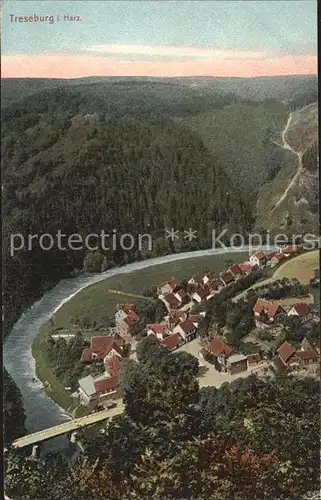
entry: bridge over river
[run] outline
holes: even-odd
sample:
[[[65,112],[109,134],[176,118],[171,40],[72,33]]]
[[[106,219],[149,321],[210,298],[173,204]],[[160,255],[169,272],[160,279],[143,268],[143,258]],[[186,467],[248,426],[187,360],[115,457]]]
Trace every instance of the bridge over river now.
[[[12,448],[17,449],[21,449],[28,446],[36,445],[45,441],[67,433],[73,432],[85,427],[96,424],[122,413],[124,409],[122,402],[119,402],[117,406],[113,409],[103,410],[80,418],[74,419],[65,423],[40,431],[24,436],[16,440],[12,444]]]

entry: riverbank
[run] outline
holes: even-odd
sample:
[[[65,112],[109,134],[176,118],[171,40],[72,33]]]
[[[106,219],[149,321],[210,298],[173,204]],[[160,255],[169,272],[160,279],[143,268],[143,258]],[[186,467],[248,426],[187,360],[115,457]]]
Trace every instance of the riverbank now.
[[[112,276],[84,288],[60,306],[51,317],[51,321],[57,329],[72,329],[75,322],[88,323],[103,321],[106,316],[112,318],[116,311],[117,303],[124,301],[134,303],[138,301],[149,300],[149,298],[142,296],[142,290],[155,287],[164,280],[174,278],[178,280],[189,278],[194,274],[203,272],[208,269],[218,272],[222,271],[232,263],[241,262],[248,259],[248,252],[240,252],[221,255],[201,256],[157,265],[140,270],[134,270],[129,273]],[[58,405],[66,410],[71,414],[77,405],[51,368],[46,357],[44,346],[48,337],[49,324],[43,324],[32,345],[32,354],[35,360],[37,376],[44,386],[46,394],[55,401]],[[87,410],[83,407],[77,409],[76,415]]]
[[[88,413],[84,407],[79,407],[77,402],[71,398],[70,393],[65,388],[53,371],[46,356],[44,348],[48,335],[46,325],[42,325],[39,333],[34,340],[31,347],[31,352],[35,362],[35,369],[37,378],[42,382],[45,394],[56,402],[59,407],[63,408],[72,418],[84,416]]]
[[[180,260],[148,267],[148,268],[110,277],[87,287],[78,293],[55,312],[52,317],[55,328],[71,329],[77,323],[91,324],[104,322],[107,316],[114,320],[117,304],[127,302],[133,303],[144,300],[148,301],[150,297],[143,297],[143,291],[155,287],[160,283],[169,279],[175,279],[179,281],[185,278],[189,279],[195,274],[199,274],[208,270],[219,272],[223,270],[233,263],[241,262],[248,259],[248,253],[241,252],[237,253],[228,253],[221,255],[204,256]]]

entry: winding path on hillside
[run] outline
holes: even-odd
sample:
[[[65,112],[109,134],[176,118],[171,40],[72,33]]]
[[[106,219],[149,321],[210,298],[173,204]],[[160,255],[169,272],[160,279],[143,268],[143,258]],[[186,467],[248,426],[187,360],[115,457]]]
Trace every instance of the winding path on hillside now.
[[[282,144],[276,144],[284,149],[292,152],[298,159],[298,165],[297,170],[295,174],[291,180],[289,184],[278,201],[275,205],[271,210],[270,213],[272,213],[284,200],[302,172],[303,168],[302,163],[302,159],[303,153],[295,150],[290,146],[286,139],[286,136],[293,117],[292,111],[289,115],[286,125],[282,133]]]

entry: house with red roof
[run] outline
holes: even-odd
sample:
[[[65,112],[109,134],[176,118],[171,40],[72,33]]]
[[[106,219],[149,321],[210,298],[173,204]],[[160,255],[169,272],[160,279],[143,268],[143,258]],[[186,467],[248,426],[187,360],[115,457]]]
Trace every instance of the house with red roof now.
[[[173,329],[173,333],[178,334],[180,335],[184,342],[188,342],[192,340],[196,337],[197,329],[197,327],[193,321],[188,318],[185,321],[181,322]]]
[[[211,292],[211,291],[208,285],[199,285],[196,290],[192,296],[193,301],[200,303],[208,297],[210,296]]]
[[[294,316],[298,317],[303,321],[309,321],[312,317],[312,315],[309,307],[307,303],[303,302],[300,302],[295,304],[291,307],[287,313],[288,317]]]
[[[188,280],[188,284],[196,285],[200,285],[203,284],[204,275],[194,275]]]
[[[300,351],[298,351],[299,356],[302,358],[303,362],[307,365],[316,363],[319,364],[320,362],[320,353],[318,348],[311,342],[305,337],[302,341],[301,343],[301,347]]]
[[[183,289],[180,289],[174,293],[175,297],[179,300],[180,304],[180,307],[184,306],[186,304],[190,301],[190,297],[189,296]]]
[[[270,257],[269,262],[270,260],[270,265],[271,267],[275,267],[277,265],[281,262],[285,260],[286,258],[284,254],[280,252],[274,252]]]
[[[247,358],[248,368],[250,368],[257,365],[262,362],[262,359],[260,354],[258,353],[254,353],[256,354],[247,355]]]
[[[117,307],[117,311],[115,315],[115,324],[117,325],[123,321],[126,319],[124,318],[130,317],[129,322],[133,323],[133,324],[139,321],[139,317],[135,311],[134,310],[134,305],[132,304],[118,304]]]
[[[151,335],[155,335],[159,340],[163,340],[164,338],[172,333],[171,331],[166,324],[163,324],[157,323],[155,324],[147,324],[145,328],[146,333],[147,331],[147,336]]]
[[[180,301],[174,294],[175,293],[170,293],[164,296],[159,296],[159,298],[164,304],[167,310],[170,311],[173,309],[177,309],[181,306],[181,302]]]
[[[120,373],[121,362],[121,358],[119,356],[115,355],[114,355],[110,357],[109,358],[107,362],[107,369],[110,376],[111,377],[119,377]]]
[[[166,315],[164,319],[169,330],[172,331],[175,326],[182,321],[184,321],[187,319],[187,315],[185,311],[179,310],[171,310],[167,316]]]
[[[194,324],[196,328],[198,328],[200,323],[202,322],[206,314],[207,313],[203,312],[199,314],[191,315],[189,316],[189,320]]]
[[[236,280],[242,277],[244,274],[240,265],[236,264],[234,264],[228,268],[228,272],[233,275],[234,280]]]
[[[242,273],[246,275],[251,273],[253,271],[259,268],[257,264],[252,264],[248,262],[249,263],[242,263],[238,266],[241,268],[242,272]]]
[[[122,335],[126,337],[130,336],[131,327],[135,325],[140,319],[136,312],[135,313],[133,304],[117,304],[117,310],[115,316],[115,320],[116,330]]]
[[[320,361],[320,356],[314,349],[310,349],[310,350],[297,351],[297,355],[300,357],[302,362],[303,368],[310,367],[312,366],[310,365],[318,365],[319,367]]]
[[[123,339],[119,339],[114,336],[93,336],[91,339],[91,345],[83,350],[81,357],[81,361],[85,363],[90,363],[95,360],[102,360],[106,365],[110,357],[115,356],[122,358],[123,347],[124,343]]]
[[[215,272],[208,272],[204,274],[203,279],[203,284],[208,284],[209,282],[214,280],[218,278],[218,274]]]
[[[289,342],[285,341],[277,350],[275,358],[273,358],[273,363],[275,367],[276,367],[278,371],[298,371],[302,364],[301,358],[298,355],[295,349]]]
[[[157,287],[157,293],[160,297],[160,295],[164,296],[168,294],[170,294],[174,292],[178,289],[180,285],[179,282],[173,279],[164,282]]]
[[[119,382],[118,377],[110,377],[105,374],[95,377],[95,378],[89,375],[79,380],[78,383],[79,386],[76,394],[82,404],[94,408],[100,405],[107,403],[110,398],[117,396],[119,386]]]
[[[265,267],[268,261],[268,258],[265,252],[261,251],[258,251],[252,255],[249,260],[250,262],[250,264],[255,265],[259,267]]]
[[[311,344],[305,338],[301,345],[301,349],[297,351],[289,342],[285,342],[281,345],[277,351],[276,355],[273,359],[273,363],[278,372],[283,371],[288,372],[302,370],[303,369],[312,368],[320,363],[320,356]]]
[[[288,246],[281,247],[279,251],[286,257],[288,257],[296,254],[300,252],[301,251],[301,247],[298,245],[286,245]]]
[[[183,343],[181,337],[178,333],[174,334],[173,334],[163,339],[160,343],[160,345],[161,345],[171,351],[172,351],[178,348]]]
[[[223,282],[225,286],[226,286],[234,282],[235,280],[233,275],[230,271],[226,271],[228,272],[222,273],[220,274],[220,278]]]
[[[209,353],[214,354],[219,365],[221,370],[225,372],[227,372],[227,360],[229,356],[233,353],[233,349],[222,341],[219,337],[214,337],[209,343],[206,347],[206,349]]]
[[[217,278],[212,280],[208,282],[207,286],[208,286],[212,295],[219,292],[220,291],[225,287],[225,284],[223,280],[219,277]]]
[[[273,301],[269,301],[258,298],[253,308],[254,317],[256,326],[262,326],[262,322],[267,324],[275,322],[276,318],[282,314],[285,316],[286,312],[282,306],[277,302]]]
[[[301,344],[301,351],[308,350],[314,350],[318,353],[316,346],[305,337],[302,341]]]
[[[233,349],[222,341],[219,337],[214,337],[208,345],[206,349],[213,353],[216,357],[219,357],[223,355],[227,357],[231,355],[233,351]]]

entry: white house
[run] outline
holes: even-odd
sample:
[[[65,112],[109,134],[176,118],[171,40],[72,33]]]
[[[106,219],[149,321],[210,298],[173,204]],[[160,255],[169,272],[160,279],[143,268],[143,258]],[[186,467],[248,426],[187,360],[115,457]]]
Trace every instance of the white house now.
[[[192,296],[192,299],[198,303],[200,303],[209,296],[211,292],[209,287],[206,285],[204,286],[199,286]]]
[[[164,296],[159,296],[159,298],[164,304],[168,311],[169,311],[172,309],[177,309],[180,307],[181,303],[179,299],[172,293],[170,293]]]
[[[78,390],[76,394],[79,398],[82,403],[88,406],[95,407],[100,404],[103,404],[111,395],[115,395],[117,392],[119,383],[118,382],[118,377],[110,377],[105,374],[98,376],[94,378],[90,375],[79,380],[78,382],[79,386]]]
[[[181,304],[182,305],[188,302],[189,300],[189,295],[182,289],[181,289],[174,293],[174,294],[177,299],[178,299]]]
[[[189,279],[188,284],[197,285],[199,285],[203,283],[203,278],[205,278],[201,275],[195,275],[191,278]]]
[[[311,319],[311,312],[308,305],[304,302],[300,302],[292,306],[287,313],[288,317],[294,316],[299,317],[303,320],[307,320]]]
[[[268,259],[267,255],[262,251],[258,251],[250,257],[250,264],[259,266],[260,267],[265,267],[267,263]]]
[[[117,325],[123,322],[126,317],[127,317],[127,313],[122,309],[119,309],[115,314],[115,324]]]
[[[217,273],[213,272],[207,272],[203,277],[203,284],[207,284],[211,281],[218,278],[218,277]]]
[[[168,294],[172,293],[179,287],[179,283],[175,280],[170,280],[163,283],[157,287],[157,294],[160,295],[164,296]]]
[[[174,329],[173,332],[174,334],[178,333],[182,338],[185,342],[187,342],[195,338],[197,330],[197,328],[193,322],[188,318],[188,319],[183,322],[179,323]]]
[[[147,336],[151,335],[155,335],[161,342],[165,337],[166,335],[170,335],[172,333],[170,329],[168,328],[166,324],[149,324],[145,326],[146,333],[147,331]]]

